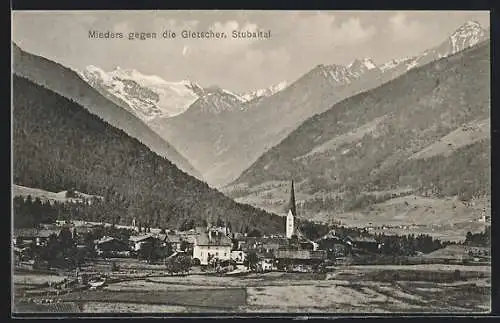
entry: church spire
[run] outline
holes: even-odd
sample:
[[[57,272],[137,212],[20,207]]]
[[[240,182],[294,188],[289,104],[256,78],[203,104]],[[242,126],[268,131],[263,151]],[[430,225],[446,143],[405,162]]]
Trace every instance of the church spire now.
[[[290,197],[288,213],[286,219],[286,236],[287,238],[291,238],[295,233],[295,228],[294,219],[296,216],[295,196],[294,192],[293,179],[291,185]]]
[[[289,205],[289,209],[292,213],[294,217],[295,216],[297,215],[296,210],[295,200],[294,187],[294,183],[292,179],[291,184],[290,196]]]

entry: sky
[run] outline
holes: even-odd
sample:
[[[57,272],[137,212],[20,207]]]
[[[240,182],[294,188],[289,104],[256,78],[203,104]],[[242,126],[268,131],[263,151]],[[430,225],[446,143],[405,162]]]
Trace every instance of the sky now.
[[[489,28],[489,12],[483,11],[237,11],[140,11],[13,11],[12,16],[12,38],[22,49],[58,62],[73,69],[81,70],[90,64],[109,71],[117,67],[135,69],[146,75],[156,75],[168,81],[191,80],[203,86],[217,85],[230,91],[243,92],[266,87],[283,81],[292,82],[319,64],[347,64],[356,58],[370,57],[378,65],[395,58],[412,56],[441,43],[457,28],[468,20],[475,20],[485,28]],[[182,30],[226,32],[230,35],[233,30],[271,31],[270,39],[184,39],[179,36]],[[89,30],[119,32],[124,33],[125,39],[93,39],[88,36]],[[146,40],[128,40],[129,32],[156,32],[159,38]],[[160,36],[167,30],[178,33],[176,39],[165,39]]]

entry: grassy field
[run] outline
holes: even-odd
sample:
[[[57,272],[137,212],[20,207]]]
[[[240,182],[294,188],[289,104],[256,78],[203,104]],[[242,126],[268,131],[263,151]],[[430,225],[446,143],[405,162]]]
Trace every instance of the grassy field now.
[[[486,266],[433,265],[397,266],[349,266],[337,267],[334,272],[326,274],[299,274],[275,272],[237,277],[221,277],[202,275],[151,277],[112,283],[101,290],[90,290],[70,293],[56,297],[61,301],[78,303],[83,312],[159,312],[164,313],[195,312],[298,312],[356,313],[427,312],[480,313],[489,311],[490,299],[490,268]],[[454,276],[456,269],[460,271],[459,280]],[[400,276],[394,279],[395,272]]]
[[[13,196],[22,196],[27,197],[29,194],[33,199],[38,198],[42,201],[50,201],[65,202],[82,201],[85,199],[89,199],[94,197],[99,198],[103,198],[96,195],[91,195],[79,192],[77,193],[78,197],[70,198],[66,197],[67,191],[56,192],[52,192],[41,189],[22,186],[13,184]]]
[[[412,194],[408,195],[411,191],[400,190],[380,192],[363,192],[375,196],[381,193],[392,193],[405,195],[349,212],[342,212],[338,210],[316,210],[312,211],[300,208],[301,202],[333,197],[339,194],[331,193],[322,193],[308,194],[299,189],[299,183],[296,187],[296,196],[299,216],[305,219],[328,223],[333,220],[340,221],[342,225],[351,227],[382,226],[395,227],[371,231],[374,233],[379,233],[405,235],[410,234],[428,234],[436,238],[451,241],[464,241],[467,231],[480,232],[484,230],[486,224],[478,222],[483,209],[489,214],[491,210],[491,200],[484,198],[476,199],[470,204],[464,203],[456,197],[447,197],[441,198],[420,196]],[[288,201],[288,182],[270,182],[253,187],[247,195],[236,198],[237,202],[246,203],[273,212],[284,215]],[[407,227],[412,224],[416,225],[411,228],[399,228],[399,226]]]
[[[15,273],[17,274],[13,275],[13,280],[14,284],[35,285],[41,285],[45,283],[59,283],[68,277],[56,275],[51,275],[29,274],[25,274]]]

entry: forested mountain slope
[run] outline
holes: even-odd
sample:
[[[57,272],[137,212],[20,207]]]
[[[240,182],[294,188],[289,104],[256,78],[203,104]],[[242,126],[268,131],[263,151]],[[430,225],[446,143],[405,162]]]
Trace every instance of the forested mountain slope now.
[[[298,182],[297,191],[305,201],[315,195],[321,197],[325,208],[331,210],[348,210],[377,202],[363,197],[361,193],[406,190],[438,196],[459,196],[464,199],[490,194],[490,47],[488,41],[457,54],[412,70],[396,79],[377,88],[344,100],[325,112],[311,117],[285,139],[266,153],[241,175],[235,183],[226,189],[233,196],[262,206],[268,203],[282,203],[272,195],[283,189],[282,184],[292,178]]]
[[[134,216],[138,221],[174,226],[187,219],[192,219],[200,223],[205,219],[214,221],[218,218],[230,221],[235,229],[245,226],[257,228],[264,232],[274,232],[283,230],[284,224],[282,218],[254,208],[248,205],[239,204],[195,178],[187,175],[166,159],[157,155],[136,139],[129,137],[125,132],[110,125],[74,102],[24,78],[13,75],[13,159],[15,184],[57,192],[70,188],[83,192],[103,196],[109,200],[111,196],[115,207],[111,207],[102,215],[103,220],[110,222],[117,219],[123,223],[130,223]]]

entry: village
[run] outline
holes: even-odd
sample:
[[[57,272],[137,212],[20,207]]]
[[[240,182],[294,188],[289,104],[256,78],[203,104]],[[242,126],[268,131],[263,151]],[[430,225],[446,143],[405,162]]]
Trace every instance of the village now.
[[[283,271],[316,272],[325,270],[325,266],[339,260],[356,250],[370,253],[377,252],[382,246],[372,237],[352,237],[348,235],[339,236],[333,230],[315,241],[310,240],[301,232],[296,223],[295,197],[292,189],[290,207],[286,219],[286,230],[285,234],[263,235],[256,230],[245,234],[233,231],[222,223],[210,224],[205,227],[197,227],[184,231],[142,227],[134,220],[131,226],[117,226],[106,223],[60,220],[53,224],[44,224],[38,229],[16,229],[13,238],[16,265],[31,263],[34,268],[50,267],[49,261],[42,259],[34,254],[33,249],[50,249],[50,245],[63,235],[67,235],[71,245],[77,250],[71,260],[75,263],[67,265],[76,268],[88,260],[90,255],[101,259],[117,258],[140,259],[152,264],[165,264],[180,262],[184,259],[188,259],[186,268],[180,268],[185,272],[196,266],[202,271],[213,271],[230,275],[250,271]],[[171,266],[173,273],[177,269]]]
[[[296,215],[295,198],[292,181],[288,213],[285,218],[285,230],[282,234],[266,235],[254,229],[247,233],[235,232],[221,220],[185,230],[143,227],[134,220],[131,226],[73,220],[59,220],[51,224],[42,224],[40,228],[15,229],[13,236],[14,264],[14,286],[17,309],[33,312],[33,305],[40,311],[81,311],[77,304],[96,297],[105,302],[121,295],[141,295],[132,287],[140,281],[146,282],[151,289],[164,288],[185,284],[187,278],[200,288],[216,288],[212,284],[241,284],[248,289],[251,284],[263,284],[260,279],[270,279],[269,284],[286,284],[290,279],[308,284],[313,280],[318,282],[335,277],[348,277],[394,285],[400,281],[426,281],[431,284],[475,280],[482,284],[489,280],[490,251],[483,243],[484,235],[469,233],[464,244],[451,243],[447,244],[422,235],[410,240],[371,235],[370,230],[350,230],[340,226],[313,240],[303,233]],[[100,291],[108,294],[86,294]],[[157,298],[146,302],[158,302]],[[211,293],[215,303],[220,304]]]

